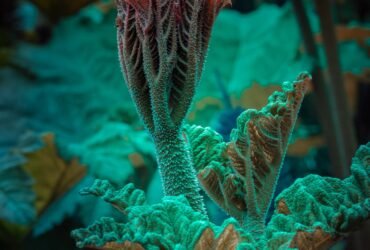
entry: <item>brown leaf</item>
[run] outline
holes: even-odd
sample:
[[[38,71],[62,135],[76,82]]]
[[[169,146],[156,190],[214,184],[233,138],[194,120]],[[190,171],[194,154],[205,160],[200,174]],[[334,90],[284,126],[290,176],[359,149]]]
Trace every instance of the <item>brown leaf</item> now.
[[[287,215],[291,213],[287,205],[285,200],[283,199],[282,199],[278,201],[277,206],[277,212],[283,214]]]
[[[205,250],[212,249],[214,245],[215,237],[213,230],[210,228],[206,228],[208,229],[204,230],[202,234],[195,247],[195,250]]]
[[[216,250],[231,249],[229,250],[235,249],[240,241],[240,235],[235,229],[234,225],[230,224],[223,231],[219,236],[220,237],[216,238],[212,229],[208,228],[204,231],[197,243],[195,247],[196,250]]]
[[[54,134],[48,133],[43,135],[42,139],[45,145],[43,147],[36,151],[25,154],[27,161],[24,165],[25,170],[34,178],[35,182],[33,188],[36,194],[36,202],[35,206],[38,213],[39,214],[53,201],[61,196],[83,177],[86,173],[86,168],[79,164],[77,160],[73,159],[71,162],[67,162],[59,156],[54,140]]]
[[[290,247],[293,248],[297,248],[301,250],[313,250],[328,249],[337,239],[338,241],[337,237],[333,236],[330,234],[324,231],[320,228],[316,228],[315,231],[312,232],[298,231],[291,242]]]
[[[110,242],[106,243],[103,247],[99,248],[94,248],[96,249],[109,250],[144,250],[144,247],[138,243],[130,242],[131,241],[126,241],[122,243],[112,242]]]

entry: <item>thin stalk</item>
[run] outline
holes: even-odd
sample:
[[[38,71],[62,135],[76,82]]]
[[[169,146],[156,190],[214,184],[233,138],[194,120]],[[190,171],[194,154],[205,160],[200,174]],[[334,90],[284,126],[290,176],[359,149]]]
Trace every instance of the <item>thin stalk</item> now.
[[[341,178],[348,176],[349,172],[348,166],[349,166],[351,158],[347,158],[345,153],[346,149],[343,140],[343,133],[339,122],[337,102],[332,81],[329,82],[324,80],[324,75],[320,66],[319,54],[315,42],[314,37],[305,8],[301,0],[293,0],[293,5],[304,43],[305,49],[307,53],[313,60],[314,64],[312,73],[314,92],[314,97],[316,105],[316,110],[325,135],[326,142],[328,146],[330,159],[332,164],[332,168],[331,171],[334,176]]]
[[[340,63],[334,23],[331,8],[330,0],[315,0],[316,9],[320,19],[320,25],[324,48],[328,66],[328,80],[331,92],[333,96],[333,106],[330,111],[334,117],[339,130],[338,135],[339,136],[338,141],[343,147],[338,153],[343,160],[346,166],[350,166],[352,158],[355,152],[357,146],[354,129],[353,120],[350,114],[346,96]],[[348,167],[343,170],[343,175],[348,176],[349,174],[349,169]]]

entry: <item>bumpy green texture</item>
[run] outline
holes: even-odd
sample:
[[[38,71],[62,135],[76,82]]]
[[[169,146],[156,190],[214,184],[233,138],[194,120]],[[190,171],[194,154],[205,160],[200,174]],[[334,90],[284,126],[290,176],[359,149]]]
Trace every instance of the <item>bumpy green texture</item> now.
[[[135,189],[131,183],[120,190],[116,190],[106,181],[97,180],[91,187],[82,191],[86,194],[90,193],[97,196],[101,196],[104,200],[111,203],[122,212],[127,215],[128,223],[119,223],[110,218],[102,218],[91,226],[86,229],[79,229],[72,232],[72,236],[77,240],[77,246],[82,247],[86,247],[91,246],[106,249],[113,243],[121,244],[127,241],[135,243],[138,243],[146,249],[191,249],[195,246],[203,231],[208,228],[213,231],[213,226],[206,218],[206,216],[193,210],[184,196],[170,197],[164,197],[161,203],[147,206],[143,191]],[[217,234],[219,229],[215,228]]]
[[[238,117],[236,129],[232,131],[230,143],[223,142],[222,137],[210,128],[203,128],[198,126],[186,127],[186,132],[191,146],[193,162],[198,173],[198,178],[209,195],[219,206],[236,219],[246,228],[250,231],[259,234],[263,231],[266,213],[269,207],[271,198],[274,192],[276,183],[288,144],[289,138],[294,126],[299,109],[311,77],[303,72],[293,84],[288,82],[283,85],[283,91],[274,93],[269,97],[268,104],[259,111],[255,110],[247,110]]]
[[[360,147],[357,151],[352,163],[351,169],[352,175],[344,180],[334,178],[311,175],[298,180],[290,187],[282,192],[276,199],[276,211],[266,231],[266,237],[272,239],[282,236],[291,239],[290,247],[299,247],[299,249],[308,249],[309,246],[321,249],[327,247],[336,240],[360,228],[361,224],[370,218],[370,143]],[[314,236],[313,241],[304,243],[304,239]]]
[[[178,0],[143,0],[139,1],[127,0],[118,0],[117,4],[118,14],[116,19],[119,54],[123,74],[130,93],[140,116],[146,127],[152,136],[157,150],[159,168],[163,183],[165,194],[170,196],[175,195],[185,195],[194,209],[205,213],[204,205],[195,176],[188,151],[180,133],[183,121],[187,114],[194,96],[196,86],[200,81],[212,27],[219,10],[229,2],[225,0]]]
[[[353,160],[351,176],[343,180],[315,175],[311,175],[297,181],[277,198],[275,213],[264,231],[257,235],[248,229],[241,228],[234,219],[226,220],[222,226],[216,226],[207,220],[205,215],[192,209],[187,199],[183,196],[166,196],[159,204],[147,205],[143,191],[135,189],[132,183],[117,191],[109,182],[98,180],[89,188],[84,189],[82,193],[95,195],[114,205],[127,218],[127,223],[116,222],[113,218],[102,218],[86,229],[80,229],[72,231],[72,236],[76,239],[78,247],[90,247],[96,249],[114,250],[125,249],[192,249],[203,250],[214,249],[218,250],[229,249],[260,249],[269,250],[295,248],[302,249],[325,249],[342,237],[359,228],[370,216],[370,143],[359,148]]]
[[[96,180],[91,187],[82,189],[80,192],[83,195],[94,195],[100,197],[105,201],[110,203],[118,209],[118,210],[123,211],[127,208],[131,206],[138,206],[146,204],[146,200],[145,195],[143,191],[138,189],[135,189],[132,183],[128,184],[118,191],[114,190],[114,188],[108,181],[104,180]]]

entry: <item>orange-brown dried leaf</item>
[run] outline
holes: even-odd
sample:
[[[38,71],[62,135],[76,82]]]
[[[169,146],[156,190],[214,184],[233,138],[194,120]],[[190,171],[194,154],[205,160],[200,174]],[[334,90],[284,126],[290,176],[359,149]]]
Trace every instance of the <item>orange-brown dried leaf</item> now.
[[[126,241],[122,243],[113,242],[109,242],[107,243],[102,247],[98,248],[94,247],[94,249],[111,250],[143,250],[145,249],[142,245],[138,243],[134,243],[129,241]]]
[[[239,234],[235,229],[234,225],[230,225],[228,226],[227,226],[219,237],[218,236],[216,247],[215,249],[236,249],[237,246],[240,240],[240,238]]]
[[[277,206],[277,212],[283,214],[287,215],[291,213],[287,205],[285,200],[283,199],[282,199],[278,201]]]
[[[329,249],[329,248],[332,244],[338,240],[337,237],[333,236],[330,234],[324,231],[320,228],[316,228],[315,231],[312,232],[298,231],[291,242],[290,247],[291,248],[296,248],[302,250],[320,250]]]
[[[33,188],[36,194],[36,199],[35,206],[38,213],[39,214],[53,201],[61,196],[85,176],[86,172],[86,168],[79,164],[77,160],[73,160],[68,162],[61,158],[56,148],[53,134],[49,133],[42,136],[44,146],[38,150],[30,153],[25,154],[27,161],[23,166],[26,171],[34,178],[35,182]]]
[[[204,230],[196,245],[194,249],[197,250],[204,250],[213,249],[215,238],[215,236],[213,230],[210,228],[206,228],[208,229]]]
[[[208,228],[205,230],[199,239],[195,247],[196,250],[205,250],[212,249],[210,250],[236,249],[238,244],[239,244],[241,238],[239,234],[236,230],[234,226],[235,225],[230,224],[224,229],[220,235],[216,239],[212,229]]]

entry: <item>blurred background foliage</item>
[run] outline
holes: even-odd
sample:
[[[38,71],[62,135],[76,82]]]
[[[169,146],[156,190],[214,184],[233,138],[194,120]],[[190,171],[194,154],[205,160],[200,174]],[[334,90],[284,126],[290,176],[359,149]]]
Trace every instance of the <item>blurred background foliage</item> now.
[[[101,216],[115,217],[116,211],[98,200],[79,196],[78,191],[96,178],[107,179],[119,188],[129,182],[146,191],[150,202],[158,202],[162,195],[160,180],[156,168],[156,158],[153,145],[137,116],[119,68],[116,46],[114,1],[108,0],[1,0],[0,5],[0,249],[51,249],[75,249],[74,244],[69,235],[71,229],[88,225]],[[294,79],[297,74],[304,70],[311,72],[317,63],[325,73],[328,69],[317,12],[312,1],[303,1],[319,54],[319,59],[312,58],[305,49],[295,11],[290,1],[236,0],[232,7],[221,12],[214,27],[205,68],[192,109],[188,117],[189,123],[213,127],[227,140],[236,118],[245,108],[261,108],[271,93],[280,88],[282,82]],[[335,20],[335,30],[338,42],[338,53],[344,81],[345,97],[349,105],[350,115],[356,130],[356,139],[360,144],[370,140],[370,122],[368,112],[370,93],[370,45],[369,2],[365,0],[349,1],[331,1]],[[325,136],[314,106],[315,98],[310,94],[304,102],[282,171],[276,194],[293,183],[295,179],[313,173],[327,176],[334,175]],[[208,200],[207,204],[211,219],[219,224],[227,217]]]

